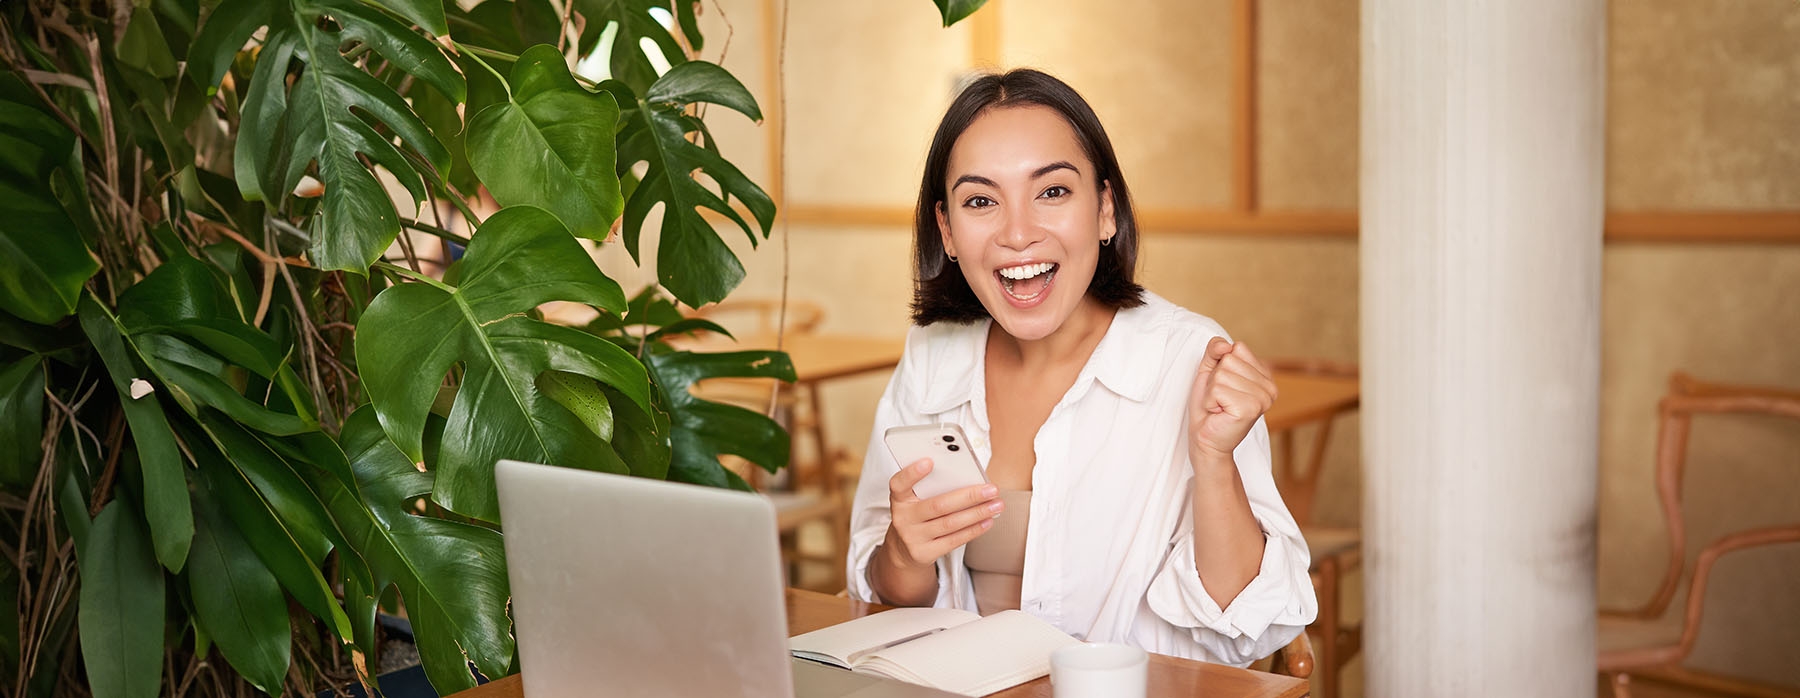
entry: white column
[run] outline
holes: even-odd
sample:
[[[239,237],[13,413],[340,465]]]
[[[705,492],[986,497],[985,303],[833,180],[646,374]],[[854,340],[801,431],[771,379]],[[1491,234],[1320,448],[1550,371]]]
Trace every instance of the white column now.
[[[1595,545],[1604,125],[1605,9],[1603,0],[1362,0],[1361,275],[1365,496],[1365,669],[1369,696],[1593,696],[1595,691]]]

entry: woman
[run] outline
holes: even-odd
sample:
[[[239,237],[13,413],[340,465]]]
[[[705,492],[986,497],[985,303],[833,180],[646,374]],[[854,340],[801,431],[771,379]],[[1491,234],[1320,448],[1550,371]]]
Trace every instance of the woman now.
[[[1272,482],[1267,432],[1260,418],[1276,396],[1268,370],[1245,345],[1231,343],[1217,323],[1151,295],[1133,282],[1138,239],[1130,197],[1109,141],[1090,107],[1068,85],[1035,70],[1018,70],[977,80],[950,105],[928,153],[916,215],[915,323],[901,363],[880,402],[853,513],[849,568],[850,592],[860,599],[900,605],[957,607],[987,613],[1018,607],[1081,639],[1132,644],[1154,652],[1241,666],[1269,654],[1293,639],[1316,614],[1305,543]],[[988,483],[921,500],[911,489],[933,467],[929,460],[896,464],[881,440],[887,428],[938,422],[958,423],[986,469]]]

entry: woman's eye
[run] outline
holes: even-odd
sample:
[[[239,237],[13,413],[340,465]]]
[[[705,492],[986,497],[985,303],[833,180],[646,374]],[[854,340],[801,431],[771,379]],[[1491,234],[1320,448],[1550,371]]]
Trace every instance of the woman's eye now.
[[[1067,196],[1072,192],[1066,187],[1059,185],[1048,187],[1040,196],[1043,198],[1061,198]]]
[[[984,208],[996,204],[992,200],[984,196],[974,196],[965,201],[965,207],[974,208]]]

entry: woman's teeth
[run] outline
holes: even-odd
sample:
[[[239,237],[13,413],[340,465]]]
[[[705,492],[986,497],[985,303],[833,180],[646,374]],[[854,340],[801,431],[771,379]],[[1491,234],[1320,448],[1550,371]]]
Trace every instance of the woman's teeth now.
[[[1004,268],[997,271],[1005,291],[1016,299],[1026,301],[1034,299],[1048,289],[1058,267],[1052,263],[1036,263]]]
[[[1048,271],[1056,265],[1049,263],[1037,263],[1005,268],[999,270],[1000,275],[1011,280],[1023,280]]]

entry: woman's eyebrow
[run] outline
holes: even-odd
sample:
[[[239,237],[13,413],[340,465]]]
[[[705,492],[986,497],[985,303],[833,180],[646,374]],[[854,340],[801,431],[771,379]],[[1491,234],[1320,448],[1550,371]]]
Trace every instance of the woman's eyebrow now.
[[[1068,161],[1058,161],[1039,168],[1032,173],[1031,179],[1040,178],[1054,171],[1065,169],[1080,175],[1079,169]],[[951,187],[951,191],[965,183],[973,183],[998,188],[997,183],[988,178],[971,174],[966,174],[959,177]]]
[[[1062,169],[1067,169],[1079,175],[1080,173],[1079,169],[1072,164],[1066,161],[1059,161],[1044,166],[1033,172],[1032,179],[1037,179],[1057,170]]]
[[[959,177],[952,185],[951,190],[953,190],[965,183],[971,183],[978,184],[993,188],[998,188],[997,183],[988,178],[977,175],[970,174],[966,174]]]

